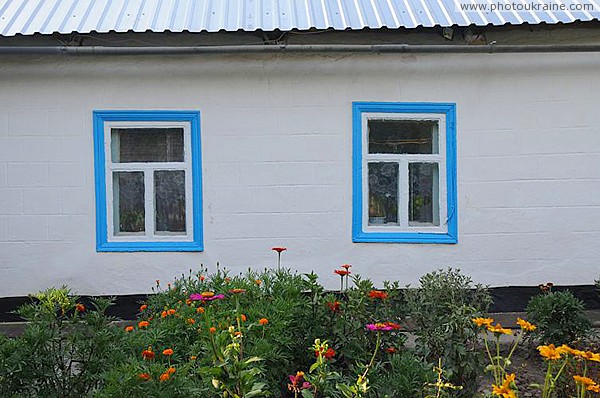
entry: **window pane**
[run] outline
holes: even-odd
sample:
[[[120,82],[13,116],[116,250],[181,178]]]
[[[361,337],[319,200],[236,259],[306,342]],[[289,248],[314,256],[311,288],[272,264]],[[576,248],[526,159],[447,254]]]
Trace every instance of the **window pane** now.
[[[117,234],[125,232],[141,232],[145,231],[144,183],[144,172],[113,172],[113,201],[114,223],[114,233]]]
[[[368,121],[368,141],[369,153],[390,154],[433,154],[438,153],[438,122],[430,120],[392,120],[374,119]]]
[[[369,192],[369,225],[398,224],[398,184],[399,168],[398,163],[382,162],[376,163],[368,163],[368,170]]]
[[[426,224],[439,225],[439,205],[438,201],[439,191],[438,163],[409,163],[409,222],[411,225]]]
[[[112,161],[116,163],[143,162],[184,162],[184,149],[183,128],[116,128],[111,130],[111,143]]]
[[[156,232],[186,233],[185,188],[185,171],[177,171],[154,171],[155,198],[155,218]]]

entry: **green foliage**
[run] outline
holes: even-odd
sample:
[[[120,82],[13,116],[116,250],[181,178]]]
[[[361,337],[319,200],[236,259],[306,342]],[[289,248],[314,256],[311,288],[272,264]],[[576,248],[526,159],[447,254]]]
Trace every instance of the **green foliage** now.
[[[383,369],[377,369],[372,377],[374,381],[372,389],[377,392],[377,397],[405,397],[418,398],[422,397],[424,386],[433,382],[434,376],[431,364],[426,363],[412,352],[408,350],[402,350],[390,356]]]
[[[120,341],[120,333],[110,326],[111,319],[104,315],[105,311],[111,304],[110,300],[98,298],[92,301],[91,308],[85,309],[82,305],[77,303],[78,297],[70,295],[69,289],[63,287],[59,289],[49,289],[37,295],[38,301],[22,306],[17,313],[29,322],[22,336],[14,339],[0,338],[0,397],[59,397],[63,398],[87,396],[101,386],[103,373],[114,363],[122,360],[122,353],[113,349]]]
[[[530,321],[537,325],[537,330],[531,336],[545,344],[553,344],[558,345],[571,343],[578,339],[585,337],[591,331],[591,324],[585,313],[585,308],[583,302],[575,297],[570,291],[559,291],[557,292],[549,292],[540,294],[531,298],[527,306],[527,314]]]
[[[476,388],[476,380],[481,371],[482,358],[476,347],[478,332],[471,319],[484,313],[491,303],[491,296],[482,285],[474,285],[470,277],[461,274],[459,270],[450,269],[429,273],[420,278],[420,289],[406,289],[405,299],[417,339],[417,352],[430,362],[436,362],[439,358],[443,358],[443,367],[451,384],[464,387],[463,391],[456,391],[457,396],[472,397]]]

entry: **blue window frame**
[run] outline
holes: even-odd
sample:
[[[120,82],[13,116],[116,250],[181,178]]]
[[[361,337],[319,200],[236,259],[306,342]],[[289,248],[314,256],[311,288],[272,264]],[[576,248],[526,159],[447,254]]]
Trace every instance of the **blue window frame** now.
[[[400,103],[378,102],[353,102],[353,242],[414,243],[452,244],[458,241],[457,208],[456,121],[456,105],[452,103]]]
[[[93,112],[94,154],[96,200],[96,251],[101,252],[134,252],[138,251],[175,252],[203,251],[202,194],[200,118],[200,111],[148,111],[98,110]]]

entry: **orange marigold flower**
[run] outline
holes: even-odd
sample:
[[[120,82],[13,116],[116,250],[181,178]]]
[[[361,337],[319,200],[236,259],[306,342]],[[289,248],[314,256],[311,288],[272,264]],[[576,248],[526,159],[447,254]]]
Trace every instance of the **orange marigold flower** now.
[[[186,323],[190,325],[194,325],[196,321],[192,318],[188,318],[187,320],[186,318]]]
[[[204,298],[210,298],[214,296],[215,294],[214,292],[208,291],[204,291],[206,292],[202,292],[201,295]]]
[[[369,293],[369,297],[373,299],[386,299],[388,298],[388,294],[386,292],[375,290],[371,290]]]
[[[527,321],[520,318],[517,318],[517,322],[519,325],[524,331],[531,332],[535,331],[537,328],[535,325]]]
[[[244,322],[247,321],[247,318],[245,314],[241,314],[240,318],[242,319],[240,320]]]
[[[341,309],[341,303],[338,301],[334,301],[332,302],[327,302],[326,304],[330,311],[335,312],[339,312]]]
[[[163,310],[161,314],[162,319],[163,318],[166,318],[168,314],[167,315],[167,311]]]
[[[347,270],[341,269],[337,269],[333,271],[335,272],[334,273],[341,276],[345,276],[351,274],[351,272]]]
[[[256,279],[255,282],[259,287],[262,283],[262,280],[258,279]]]
[[[484,326],[488,327],[491,326],[494,320],[493,318],[489,318],[477,317],[472,319],[472,321],[479,327]]]
[[[197,359],[197,356],[190,356],[190,360],[193,361]]]
[[[574,375],[573,378],[577,384],[578,383],[579,383],[587,387],[588,386],[594,385],[597,384],[594,380],[588,377],[578,376],[580,375]]]
[[[150,380],[150,375],[147,373],[142,373],[137,376],[142,380],[146,380],[144,381]]]
[[[214,327],[210,327],[209,330],[210,333],[215,333],[217,329]]]
[[[77,312],[81,312],[85,311],[86,307],[83,304],[77,303],[75,307],[75,308]]]
[[[259,320],[259,324],[264,326],[269,323],[268,319],[266,318],[262,318]]]
[[[170,367],[166,370],[166,374],[167,373],[171,375],[175,373],[176,372],[176,368],[171,366],[172,367]]]
[[[163,355],[168,356],[174,355],[172,354],[174,353],[173,349],[169,348],[162,351],[162,353]]]
[[[196,310],[197,313],[202,314],[206,311],[205,310],[203,307],[198,307]]]
[[[141,305],[139,311],[140,309],[140,312],[146,311],[145,310],[149,307],[145,304],[143,305]]]
[[[242,337],[242,332],[238,331],[236,331],[233,333],[235,337]]]
[[[150,346],[149,348],[142,351],[142,357],[147,360],[150,360],[154,358],[155,357],[155,353],[152,350]]]
[[[505,328],[502,327],[500,323],[497,323],[497,324],[493,326],[491,325],[487,326],[487,330],[488,330],[493,333],[498,335],[502,334],[506,334],[508,335],[512,334],[512,330]]]
[[[176,312],[176,310],[174,309],[169,309],[168,311],[167,309],[167,314],[170,315],[174,315]]]
[[[145,328],[149,326],[149,322],[147,321],[141,321],[138,323],[138,327],[141,328]]]
[[[187,305],[189,306],[193,304],[192,300],[190,300],[189,298],[185,300],[186,304]]]
[[[160,375],[160,381],[163,382],[169,380],[171,375],[169,373],[165,372]]]
[[[200,275],[199,277],[200,281],[204,281],[205,280],[205,276],[204,275]]]
[[[561,351],[557,349],[554,345],[555,344],[549,344],[551,345],[543,346],[538,346],[537,348],[541,356],[549,360],[555,360],[560,359],[561,355]]]
[[[126,332],[130,332],[134,331],[134,327],[132,326],[127,326],[125,329]]]

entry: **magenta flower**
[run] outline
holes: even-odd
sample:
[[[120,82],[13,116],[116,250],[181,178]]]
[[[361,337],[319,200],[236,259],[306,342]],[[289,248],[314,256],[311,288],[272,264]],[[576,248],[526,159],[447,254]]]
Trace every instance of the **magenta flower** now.
[[[384,323],[366,324],[366,328],[371,331],[389,331],[396,330],[400,329],[400,325],[397,324],[392,322],[386,322]]]
[[[193,301],[203,301],[201,302],[207,301],[211,301],[215,300],[224,299],[225,295],[224,294],[210,295],[207,292],[203,293],[196,293],[190,294],[189,299]]]

